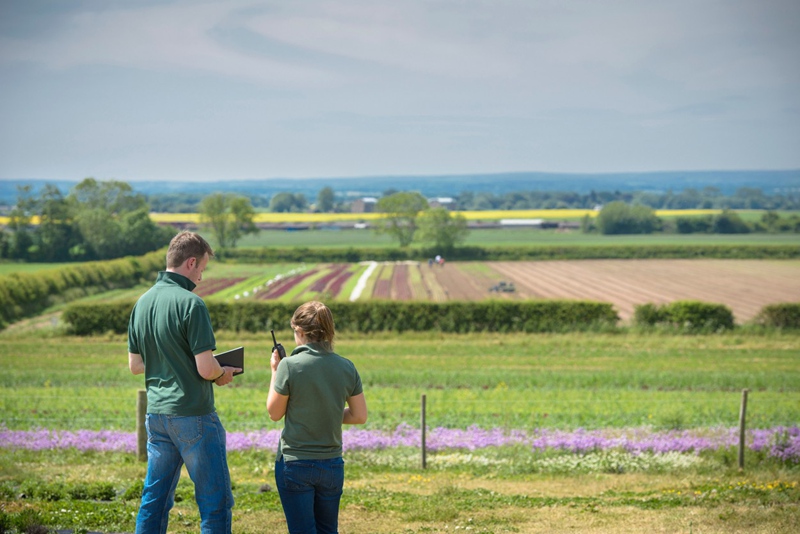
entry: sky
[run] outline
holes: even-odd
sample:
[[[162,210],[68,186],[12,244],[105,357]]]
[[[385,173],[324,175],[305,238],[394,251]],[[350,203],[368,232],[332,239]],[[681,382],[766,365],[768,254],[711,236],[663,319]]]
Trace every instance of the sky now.
[[[171,0],[0,0],[0,179],[80,180],[86,177],[132,181],[214,181],[276,178],[466,174],[512,172],[607,173],[682,170],[800,169],[800,0],[347,0],[195,1]]]

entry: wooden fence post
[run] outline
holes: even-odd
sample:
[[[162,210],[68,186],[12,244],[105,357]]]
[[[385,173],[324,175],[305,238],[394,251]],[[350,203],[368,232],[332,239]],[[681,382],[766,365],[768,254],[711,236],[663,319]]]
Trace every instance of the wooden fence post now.
[[[739,422],[739,440],[738,461],[739,469],[744,470],[745,440],[746,413],[748,389],[743,389],[741,402]]]
[[[421,397],[421,455],[421,468],[426,470],[426,463],[427,465],[426,456],[426,396],[424,393]]]
[[[145,420],[147,409],[147,396],[145,390],[139,390],[137,397],[137,423],[137,457],[139,461],[147,462],[147,434],[145,426]]]

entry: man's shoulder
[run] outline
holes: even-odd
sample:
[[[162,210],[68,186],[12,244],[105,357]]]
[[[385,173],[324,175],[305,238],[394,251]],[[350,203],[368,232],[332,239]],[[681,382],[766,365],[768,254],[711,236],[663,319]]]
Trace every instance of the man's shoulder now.
[[[161,284],[157,283],[140,296],[136,303],[136,306],[142,306],[164,304],[170,302],[177,303],[183,305],[206,307],[204,300],[199,296],[189,290],[173,284]]]

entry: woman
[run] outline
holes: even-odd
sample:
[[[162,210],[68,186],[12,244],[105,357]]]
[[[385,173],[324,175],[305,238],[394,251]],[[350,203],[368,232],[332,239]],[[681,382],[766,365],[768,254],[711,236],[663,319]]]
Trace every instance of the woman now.
[[[338,514],[344,479],[344,462],[342,458],[342,424],[364,424],[367,419],[367,408],[360,377],[353,363],[333,352],[335,331],[333,317],[330,310],[320,302],[312,301],[301,305],[294,313],[291,324],[297,346],[287,358],[281,359],[277,350],[273,351],[271,361],[272,376],[267,401],[267,409],[271,419],[276,422],[285,416],[285,422],[278,448],[275,472],[277,486],[290,533],[336,533],[338,529]]]

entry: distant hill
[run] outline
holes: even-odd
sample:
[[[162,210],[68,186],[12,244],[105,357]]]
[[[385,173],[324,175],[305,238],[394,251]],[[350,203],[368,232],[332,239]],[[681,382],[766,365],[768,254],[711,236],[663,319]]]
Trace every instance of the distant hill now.
[[[791,191],[800,192],[800,169],[791,170],[735,171],[683,171],[589,174],[526,172],[486,174],[452,175],[337,177],[292,179],[278,178],[259,180],[230,180],[214,182],[129,181],[135,190],[148,196],[181,193],[206,194],[216,192],[230,192],[251,196],[270,197],[279,192],[303,193],[312,202],[323,187],[330,187],[339,195],[354,198],[362,196],[379,196],[388,189],[420,191],[426,197],[453,196],[465,191],[488,192],[497,195],[513,192],[534,190],[572,192],[584,194],[594,191],[621,191],[677,192],[690,188],[701,190],[707,187],[718,188],[724,195],[730,195],[740,188],[754,188],[770,195]],[[84,177],[72,181],[62,180],[0,180],[0,204],[16,204],[18,185],[31,185],[35,192],[45,184],[54,184],[65,194]]]

